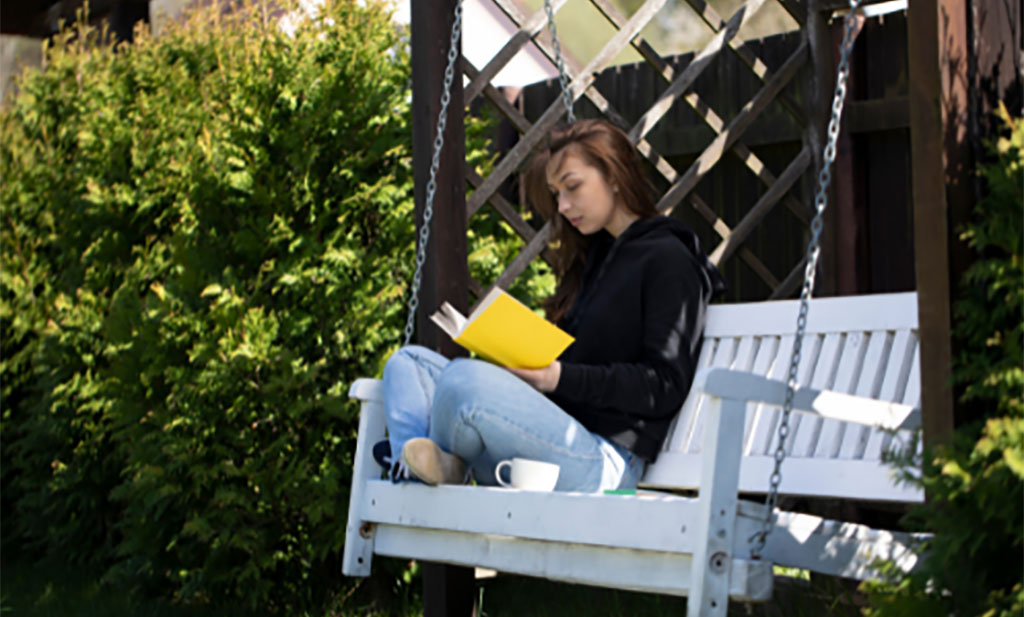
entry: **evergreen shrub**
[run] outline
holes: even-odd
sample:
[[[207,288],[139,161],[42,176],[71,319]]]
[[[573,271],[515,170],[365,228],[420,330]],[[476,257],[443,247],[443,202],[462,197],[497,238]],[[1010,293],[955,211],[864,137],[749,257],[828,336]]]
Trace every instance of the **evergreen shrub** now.
[[[230,604],[289,612],[320,605],[341,587],[340,561],[358,410],[347,398],[347,387],[356,377],[376,374],[400,341],[414,254],[409,75],[405,33],[395,27],[383,3],[337,0],[287,34],[277,24],[288,2],[253,2],[231,13],[201,8],[155,37],[139,28],[133,44],[116,47],[80,21],[48,44],[43,69],[23,74],[16,95],[0,113],[0,243],[0,341],[2,345],[2,490],[5,544],[97,568],[110,583],[191,603]],[[522,243],[490,215],[472,238],[473,272],[487,281]],[[550,287],[550,275],[537,265],[517,288],[520,297]],[[471,159],[484,168],[489,162],[479,122],[469,127]]]
[[[1005,134],[990,146],[991,161],[981,167],[987,195],[976,205],[974,218],[960,236],[975,253],[975,260],[965,273],[955,309],[954,341],[956,345],[954,380],[963,392],[958,403],[983,410],[984,423],[958,427],[951,445],[926,454],[920,479],[905,473],[905,479],[922,484],[930,502],[913,510],[910,521],[918,528],[935,534],[920,547],[921,566],[908,576],[889,566],[890,580],[866,586],[872,606],[864,612],[870,617],[930,617],[938,614],[959,617],[1016,617],[1024,613],[1024,507],[1024,367],[1024,271],[1021,248],[1024,237],[1024,118],[1011,118],[1004,106],[999,111],[1005,123]]]

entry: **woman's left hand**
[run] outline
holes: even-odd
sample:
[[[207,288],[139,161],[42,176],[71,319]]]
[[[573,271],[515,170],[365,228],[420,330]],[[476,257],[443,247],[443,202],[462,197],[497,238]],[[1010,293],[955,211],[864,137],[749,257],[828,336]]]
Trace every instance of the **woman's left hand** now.
[[[508,370],[541,392],[551,392],[555,390],[559,382],[561,371],[561,363],[557,360],[546,367],[537,369],[512,368],[508,368]]]

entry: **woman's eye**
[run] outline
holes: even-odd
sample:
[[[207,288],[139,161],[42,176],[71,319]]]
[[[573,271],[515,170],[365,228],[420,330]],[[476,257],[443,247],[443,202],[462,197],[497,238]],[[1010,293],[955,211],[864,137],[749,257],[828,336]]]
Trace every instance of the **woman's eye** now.
[[[575,184],[565,187],[570,191],[574,191],[579,188],[580,184]]]

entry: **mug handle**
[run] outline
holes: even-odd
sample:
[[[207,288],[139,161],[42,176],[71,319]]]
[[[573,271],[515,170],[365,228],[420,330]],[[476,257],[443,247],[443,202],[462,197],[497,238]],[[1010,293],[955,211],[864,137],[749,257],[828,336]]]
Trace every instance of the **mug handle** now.
[[[512,460],[505,460],[498,463],[495,468],[495,477],[497,482],[503,487],[508,488],[512,488],[511,482],[506,483],[501,476],[501,471],[502,467],[506,465],[511,468]],[[511,469],[510,470],[510,480],[511,478]]]

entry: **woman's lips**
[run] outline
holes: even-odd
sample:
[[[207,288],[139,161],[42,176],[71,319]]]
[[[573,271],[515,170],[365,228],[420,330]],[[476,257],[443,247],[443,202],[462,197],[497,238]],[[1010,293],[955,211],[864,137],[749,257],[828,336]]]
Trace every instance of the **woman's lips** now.
[[[569,218],[570,223],[574,226],[578,226],[581,221],[582,221],[582,217],[576,217],[572,218]]]

